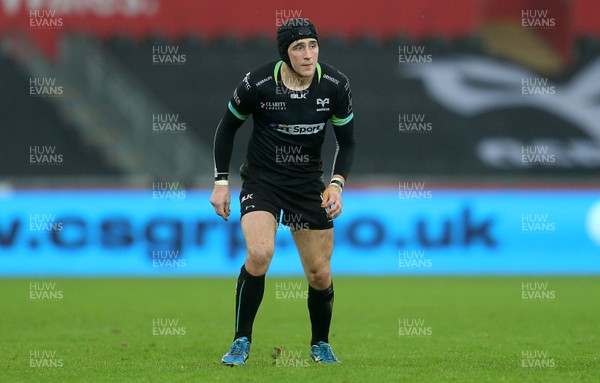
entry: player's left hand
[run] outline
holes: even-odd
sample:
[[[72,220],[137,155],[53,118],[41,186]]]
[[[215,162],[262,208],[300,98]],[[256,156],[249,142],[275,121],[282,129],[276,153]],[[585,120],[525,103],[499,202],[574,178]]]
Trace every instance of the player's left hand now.
[[[342,200],[339,189],[333,185],[329,185],[325,190],[322,195],[322,202],[321,206],[324,207],[330,219],[334,219],[340,216],[342,212]]]

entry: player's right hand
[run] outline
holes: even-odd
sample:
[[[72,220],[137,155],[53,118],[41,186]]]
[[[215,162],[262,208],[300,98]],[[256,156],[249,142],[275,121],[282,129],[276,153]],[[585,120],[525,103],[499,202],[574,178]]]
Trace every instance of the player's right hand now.
[[[230,209],[230,195],[229,186],[223,185],[215,185],[211,196],[210,201],[214,208],[217,215],[221,216],[225,221],[228,221],[228,218],[231,212]]]
[[[330,184],[325,190],[322,194],[322,202],[321,207],[325,208],[329,218],[334,219],[338,217],[342,212],[342,201],[340,193],[340,189],[335,185]]]

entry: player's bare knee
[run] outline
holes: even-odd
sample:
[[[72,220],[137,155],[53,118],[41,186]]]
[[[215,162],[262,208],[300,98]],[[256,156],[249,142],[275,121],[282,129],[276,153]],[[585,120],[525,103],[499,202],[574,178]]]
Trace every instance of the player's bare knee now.
[[[267,270],[271,259],[273,255],[273,249],[266,247],[258,247],[250,248],[250,246],[247,250],[246,263],[246,268],[250,274],[256,275],[260,275],[265,274]]]
[[[314,288],[318,290],[322,290],[328,288],[331,282],[331,273],[329,267],[323,267],[318,269],[308,270],[307,275],[308,283]]]

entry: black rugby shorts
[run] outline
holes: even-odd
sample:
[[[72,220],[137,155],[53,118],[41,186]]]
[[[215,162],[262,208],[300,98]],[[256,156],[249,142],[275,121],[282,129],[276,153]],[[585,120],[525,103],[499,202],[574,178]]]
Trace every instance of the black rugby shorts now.
[[[318,180],[295,187],[280,187],[252,179],[244,176],[240,196],[240,202],[241,216],[254,211],[266,211],[272,214],[279,223],[288,226],[290,230],[321,230],[333,228],[333,222],[327,215],[325,208],[321,207],[321,197],[325,187],[322,181]]]

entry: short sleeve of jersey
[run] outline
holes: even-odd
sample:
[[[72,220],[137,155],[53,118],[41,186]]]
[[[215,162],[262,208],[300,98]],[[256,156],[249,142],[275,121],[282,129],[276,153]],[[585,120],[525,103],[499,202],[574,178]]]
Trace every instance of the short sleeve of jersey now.
[[[333,115],[331,118],[332,125],[337,126],[342,126],[350,122],[353,118],[352,102],[351,89],[349,81],[347,77],[343,74],[344,81],[339,85],[337,101],[335,106]]]
[[[252,113],[254,108],[256,93],[256,87],[252,86],[250,80],[251,72],[248,72],[238,85],[234,91],[231,99],[228,104],[228,108],[239,120],[246,120]]]

